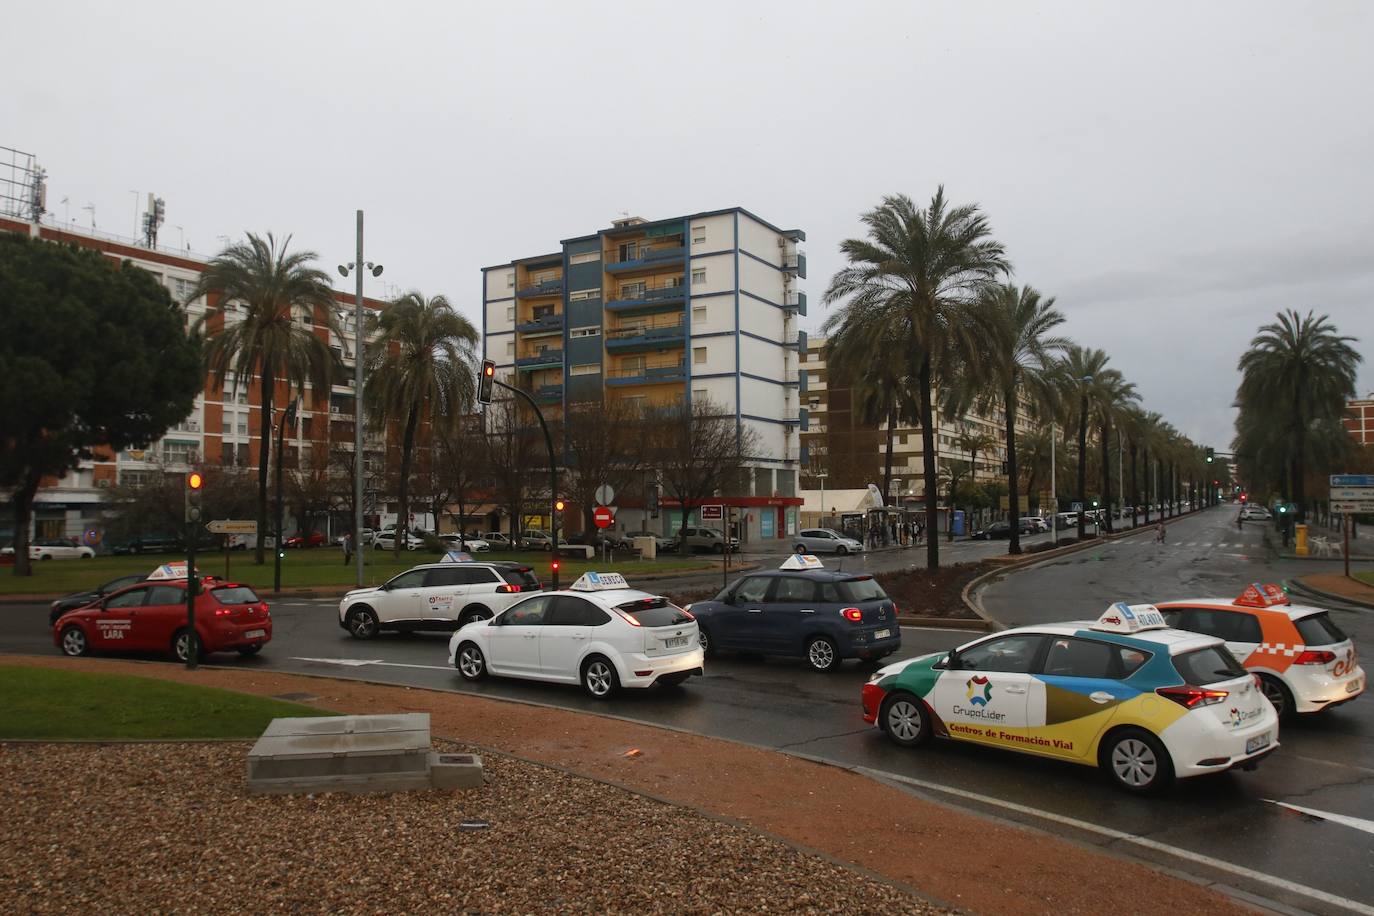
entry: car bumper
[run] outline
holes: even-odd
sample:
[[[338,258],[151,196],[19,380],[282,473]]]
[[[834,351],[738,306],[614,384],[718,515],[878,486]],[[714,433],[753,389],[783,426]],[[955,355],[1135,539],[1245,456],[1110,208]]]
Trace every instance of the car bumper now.
[[[871,724],[876,724],[879,711],[886,696],[887,691],[876,683],[870,683],[863,686],[861,697],[862,717],[864,722]]]
[[[206,644],[205,648],[206,652],[229,651],[263,645],[272,639],[272,622],[269,617],[263,620],[208,627],[206,634]]]
[[[1193,724],[1186,735],[1171,735],[1168,729],[1162,737],[1173,761],[1176,777],[1186,778],[1239,768],[1246,769],[1252,768],[1261,760],[1279,747],[1279,720],[1271,708],[1257,722],[1240,729],[1232,729],[1219,723]],[[1248,750],[1249,744],[1267,734],[1269,739],[1267,744]]]
[[[698,675],[703,674],[704,656],[700,646],[690,651],[670,656],[656,656],[652,657],[639,653],[621,655],[620,664],[625,669],[618,672],[622,688],[645,688],[653,685],[660,676],[688,672]]]
[[[848,641],[838,645],[841,657],[847,659],[877,659],[891,654],[901,648],[901,628],[894,619],[891,624],[878,627],[869,632],[852,634]],[[887,629],[891,635],[877,639],[873,634]]]
[[[1358,664],[1352,672],[1339,678],[1332,677],[1321,667],[1310,673],[1295,673],[1295,669],[1308,666],[1293,665],[1287,671],[1287,681],[1294,698],[1294,710],[1299,713],[1315,713],[1344,704],[1360,696],[1367,688],[1368,684],[1365,672]]]

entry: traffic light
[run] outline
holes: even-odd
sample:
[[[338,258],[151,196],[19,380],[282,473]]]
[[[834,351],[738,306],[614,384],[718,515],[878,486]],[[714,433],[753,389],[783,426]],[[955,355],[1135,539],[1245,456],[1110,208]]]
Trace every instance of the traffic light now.
[[[1208,446],[1205,451],[1205,459],[1207,463],[1213,463],[1215,456],[1214,448]]]
[[[550,566],[551,572],[551,576],[554,581],[557,581],[558,574],[560,567],[560,561],[557,557],[553,557]]]
[[[491,403],[494,385],[495,363],[491,360],[483,360],[478,385],[478,402],[485,405]]]
[[[190,472],[186,478],[185,505],[185,522],[190,523],[200,522],[201,517],[201,499],[204,481],[203,475],[198,472]]]
[[[1286,514],[1288,508],[1286,504],[1280,504],[1277,508],[1277,512],[1281,515]]]

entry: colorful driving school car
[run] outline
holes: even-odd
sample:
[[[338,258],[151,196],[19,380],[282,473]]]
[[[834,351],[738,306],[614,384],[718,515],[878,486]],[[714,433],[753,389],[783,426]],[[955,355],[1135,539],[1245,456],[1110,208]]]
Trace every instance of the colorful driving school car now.
[[[1156,605],[1171,626],[1220,638],[1246,669],[1260,678],[1262,688],[1280,716],[1322,712],[1357,698],[1368,687],[1364,670],[1359,666],[1355,645],[1322,608],[1293,605],[1280,585],[1253,583],[1235,600],[1220,598],[1172,601]]]
[[[999,632],[945,653],[924,656],[880,668],[862,690],[863,716],[901,746],[916,746],[937,735],[1104,768],[1122,789],[1140,794],[1160,790],[1175,779],[1238,768],[1249,769],[1278,746],[1278,717],[1254,680],[1226,650],[1222,640],[1170,628],[1155,606],[1114,604],[1097,621],[1030,626]]]

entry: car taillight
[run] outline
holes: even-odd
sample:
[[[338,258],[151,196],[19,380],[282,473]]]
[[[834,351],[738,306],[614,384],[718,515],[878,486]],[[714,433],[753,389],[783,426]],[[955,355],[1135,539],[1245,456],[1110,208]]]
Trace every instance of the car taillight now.
[[[642,623],[632,615],[618,608],[612,608],[621,618],[634,627],[642,627]]]
[[[1189,709],[1197,708],[1223,702],[1229,695],[1229,691],[1183,685],[1179,686],[1157,688],[1155,692],[1160,696],[1173,701]]]
[[[841,614],[846,619],[855,622],[862,622],[863,617],[861,609],[850,607],[841,610]]]
[[[221,617],[230,616],[233,612],[233,608],[220,605],[214,609],[214,616]]]
[[[695,616],[688,610],[685,608],[681,608],[682,613],[690,620],[696,620]]]
[[[521,591],[521,587],[519,585],[503,584],[497,587],[496,592],[504,594],[517,593]]]
[[[1259,675],[1255,674],[1251,676],[1254,686],[1262,691],[1263,689],[1263,682]]]
[[[1335,653],[1327,650],[1305,650],[1297,655],[1293,660],[1293,664],[1302,665],[1325,665],[1333,662],[1337,659]]]

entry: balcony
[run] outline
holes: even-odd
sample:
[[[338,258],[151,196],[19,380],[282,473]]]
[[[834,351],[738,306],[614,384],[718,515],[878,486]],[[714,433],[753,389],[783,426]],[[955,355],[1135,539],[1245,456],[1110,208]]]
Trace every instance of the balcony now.
[[[786,309],[794,310],[801,316],[807,316],[807,298],[806,293],[798,291],[786,293],[783,304]],[[801,351],[805,351],[805,340],[803,336],[802,340]]]
[[[537,403],[562,403],[564,384],[558,383],[556,384],[545,384],[526,389]]]
[[[682,381],[686,378],[686,363],[682,360],[652,362],[635,366],[623,366],[609,370],[605,377],[605,384],[611,386],[623,386]]]
[[[535,282],[517,289],[515,294],[517,299],[544,297],[562,294],[564,282],[563,278],[559,277]]]
[[[534,354],[521,357],[516,360],[516,367],[518,371],[532,371],[550,368],[561,368],[563,364],[563,358],[564,352],[561,348],[557,349],[545,348]]]
[[[660,268],[672,262],[685,260],[686,250],[679,238],[675,244],[661,243],[650,245],[645,244],[626,247],[620,247],[606,251],[604,255],[605,271],[613,274]]]
[[[615,312],[643,312],[682,308],[685,301],[686,287],[682,282],[661,282],[623,283],[619,289],[609,293],[604,305],[605,309]]]
[[[784,253],[782,267],[784,271],[795,273],[797,277],[804,279],[807,277],[806,262],[806,253],[795,250],[790,250]]]
[[[528,335],[557,333],[561,334],[565,323],[565,316],[560,313],[546,313],[535,317],[528,321],[516,324],[516,330],[522,334]]]
[[[683,345],[685,341],[685,325],[679,316],[671,321],[645,321],[608,330],[605,335],[605,345],[607,350],[613,352],[632,352],[638,350],[658,349]]]

